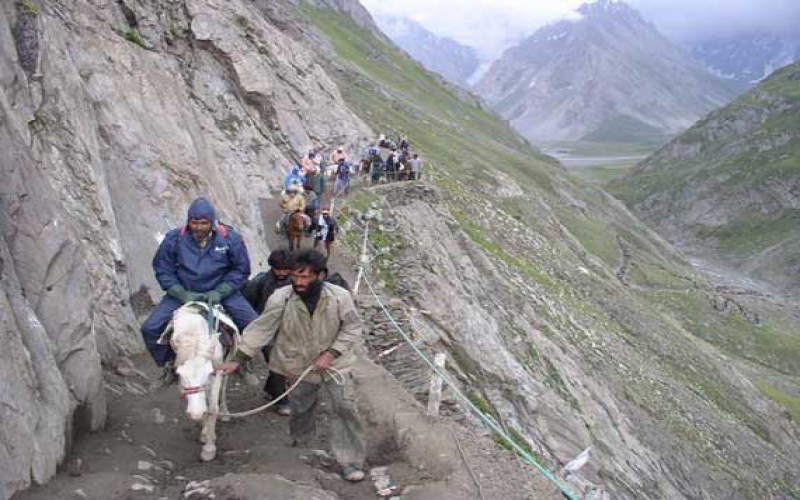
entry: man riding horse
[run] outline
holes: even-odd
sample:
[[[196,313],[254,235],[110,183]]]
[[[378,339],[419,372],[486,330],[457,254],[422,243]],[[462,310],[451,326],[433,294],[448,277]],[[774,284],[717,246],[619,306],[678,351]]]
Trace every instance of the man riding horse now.
[[[165,367],[165,383],[173,382],[172,362],[175,356],[170,346],[157,343],[159,338],[170,322],[174,312],[187,302],[198,301],[220,303],[241,331],[258,316],[239,291],[247,281],[250,273],[250,262],[248,252],[241,235],[228,226],[218,223],[213,205],[205,198],[198,198],[189,207],[187,225],[169,231],[161,243],[152,262],[157,281],[166,294],[141,327],[146,346],[157,365]]]

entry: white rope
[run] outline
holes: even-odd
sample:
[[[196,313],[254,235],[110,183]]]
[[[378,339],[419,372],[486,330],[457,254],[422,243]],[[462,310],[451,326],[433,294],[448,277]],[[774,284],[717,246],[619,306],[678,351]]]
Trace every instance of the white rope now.
[[[227,413],[218,413],[217,415],[221,417],[241,418],[257,414],[275,405],[280,401],[286,398],[314,369],[314,365],[310,365],[289,388],[280,395],[272,400],[268,403],[253,409],[241,412]],[[344,385],[346,381],[344,374],[335,368],[331,367],[323,374],[330,377],[332,381],[338,385]]]
[[[576,496],[555,478],[552,473],[543,467],[528,451],[523,448],[492,418],[479,409],[460,389],[450,378],[447,374],[433,363],[396,321],[374,288],[368,276],[364,275],[364,281],[385,315],[404,340],[431,369],[437,375],[450,387],[458,398],[468,407],[489,427],[496,433],[520,456],[529,464],[535,467],[542,475],[556,486],[568,500],[577,500]]]

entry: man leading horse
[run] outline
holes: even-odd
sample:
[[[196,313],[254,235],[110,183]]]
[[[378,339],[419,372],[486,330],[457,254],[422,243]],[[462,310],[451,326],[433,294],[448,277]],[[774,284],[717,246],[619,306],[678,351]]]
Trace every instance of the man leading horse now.
[[[364,427],[356,402],[355,383],[352,371],[358,351],[363,347],[361,322],[350,292],[345,289],[325,281],[328,272],[326,257],[313,250],[307,250],[295,255],[291,275],[291,285],[276,290],[269,299],[262,314],[244,333],[233,361],[221,365],[217,368],[227,373],[236,371],[262,348],[274,341],[274,348],[271,354],[270,368],[293,382],[304,376],[288,397],[291,408],[290,431],[295,446],[306,446],[312,442],[316,429],[317,395],[325,394],[331,401],[330,443],[344,479],[354,482],[364,480],[363,466],[366,454],[366,440]]]
[[[186,225],[169,232],[161,243],[152,262],[157,281],[166,294],[141,327],[141,332],[148,350],[158,366],[165,367],[164,378],[166,384],[175,381],[172,365],[175,356],[170,346],[157,343],[159,338],[172,319],[173,313],[185,303],[194,301],[220,303],[241,332],[251,322],[257,318],[257,314],[240,292],[250,275],[250,262],[248,252],[241,235],[230,227],[217,222],[214,208],[210,202],[203,198],[198,198],[190,205]]]

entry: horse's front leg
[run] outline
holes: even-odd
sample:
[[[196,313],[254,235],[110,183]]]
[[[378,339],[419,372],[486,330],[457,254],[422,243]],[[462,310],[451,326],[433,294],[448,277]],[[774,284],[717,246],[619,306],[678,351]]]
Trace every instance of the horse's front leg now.
[[[219,407],[220,393],[223,377],[221,374],[215,374],[212,381],[211,388],[208,400],[209,402],[208,410],[203,420],[203,428],[201,434],[201,441],[203,445],[200,458],[204,461],[210,461],[214,459],[217,451],[216,440],[216,425],[219,412]]]
[[[206,462],[213,460],[216,456],[217,449],[216,442],[216,427],[217,415],[209,412],[204,416],[203,423],[203,427],[201,433],[201,441],[203,444],[201,452],[201,459]]]

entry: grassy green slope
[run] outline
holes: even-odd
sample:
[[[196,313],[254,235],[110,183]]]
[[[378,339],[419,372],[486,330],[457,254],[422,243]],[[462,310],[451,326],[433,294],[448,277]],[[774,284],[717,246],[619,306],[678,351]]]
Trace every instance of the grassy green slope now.
[[[652,239],[644,226],[624,214],[618,215],[618,210],[601,191],[575,181],[562,170],[555,161],[532,148],[503,121],[474,104],[461,100],[401,51],[384,43],[343,15],[307,6],[303,10],[313,23],[329,40],[340,58],[354,65],[360,71],[344,74],[339,84],[344,96],[360,116],[376,129],[394,136],[407,134],[415,148],[429,161],[429,175],[443,188],[455,195],[451,199],[456,213],[464,219],[468,232],[496,255],[513,255],[519,266],[540,269],[546,274],[550,265],[540,256],[529,256],[525,249],[517,249],[506,239],[494,238],[491,230],[482,225],[473,205],[461,203],[469,197],[461,196],[472,190],[488,195],[485,200],[499,206],[513,218],[530,222],[546,234],[552,232],[550,221],[543,220],[540,205],[513,198],[492,198],[491,193],[498,182],[491,172],[495,169],[506,172],[530,195],[548,202],[558,220],[580,244],[583,250],[613,270],[621,263],[620,236],[637,256],[637,262],[627,278],[631,284],[647,288],[683,289],[690,283],[686,263],[658,240]],[[564,204],[563,192],[570,193],[587,205],[582,211]],[[760,333],[754,328],[750,333],[753,338]]]
[[[621,261],[620,237],[637,259],[626,279],[630,284],[643,290],[638,297],[644,307],[653,307],[676,319],[686,330],[717,345],[727,352],[788,373],[800,373],[793,356],[800,355],[800,341],[780,333],[781,327],[775,324],[768,330],[745,322],[735,315],[721,316],[715,313],[702,294],[688,296],[685,292],[694,278],[682,258],[649,236],[644,226],[619,211],[602,192],[571,179],[554,160],[533,149],[501,120],[476,105],[461,100],[401,51],[386,44],[342,14],[306,6],[303,10],[317,28],[328,38],[340,58],[356,66],[360,71],[346,74],[339,83],[344,96],[359,115],[376,129],[393,136],[407,134],[414,146],[428,162],[428,176],[450,193],[454,212],[462,221],[466,233],[488,253],[559,290],[573,285],[559,282],[559,275],[552,276],[556,264],[521,248],[483,224],[469,191],[474,190],[485,196],[484,201],[498,206],[513,218],[529,222],[549,236],[552,232],[552,221],[544,220],[540,206],[524,199],[490,197],[497,181],[490,171],[497,169],[505,172],[519,183],[528,195],[548,201],[558,222],[581,244],[579,250],[614,271]],[[563,192],[570,192],[588,206],[581,212],[563,203]],[[774,332],[777,337],[752,353],[742,346],[758,344],[757,339],[769,337]],[[736,332],[734,337],[724,336],[725,331]]]
[[[391,136],[407,135],[417,150],[424,152],[426,158],[450,167],[450,174],[460,178],[476,170],[472,166],[479,164],[490,165],[523,179],[533,179],[545,186],[553,171],[560,169],[557,162],[533,149],[503,121],[487,112],[479,106],[462,100],[400,50],[387,45],[343,15],[306,6],[303,10],[330,41],[340,58],[356,66],[361,72],[349,74],[339,84],[345,97],[359,115],[373,127]]]
[[[779,318],[759,327],[737,313],[719,314],[711,305],[708,286],[689,267],[685,261],[602,191],[572,178],[552,159],[532,148],[503,122],[474,103],[462,101],[399,50],[386,44],[345,16],[305,5],[302,11],[334,48],[338,61],[350,69],[334,72],[341,92],[353,110],[376,130],[391,136],[406,134],[427,162],[425,175],[443,189],[449,208],[466,236],[491,258],[539,286],[543,294],[628,345],[647,352],[675,377],[719,411],[737,420],[762,439],[769,438],[741,390],[714,367],[702,364],[693,345],[713,344],[726,353],[777,373],[799,373],[800,339],[788,333]],[[679,401],[672,408],[642,380],[626,380],[626,395],[679,437],[691,427],[689,414]],[[612,377],[617,363],[597,360],[596,345],[579,336],[570,339],[584,350],[589,364],[597,364],[597,377]],[[504,228],[520,221],[538,235],[536,252],[529,240],[510,238]],[[503,185],[496,170],[520,185],[524,194],[517,196],[498,196],[496,190]],[[537,309],[543,321],[569,328],[561,319],[548,317],[547,309]],[[691,444],[707,454],[710,444],[701,435]],[[771,393],[770,399],[794,402],[791,396]],[[624,275],[625,286],[616,277],[621,271]],[[631,260],[623,267],[625,253]],[[715,463],[721,460],[710,455],[709,460]],[[581,267],[589,273],[574,272]]]
[[[360,72],[345,75],[339,82],[340,88],[353,109],[374,128],[391,136],[407,134],[416,151],[420,151],[428,164],[427,175],[446,190],[454,194],[453,201],[457,203],[464,191],[473,190],[491,194],[502,182],[492,171],[501,171],[518,183],[525,192],[548,201],[561,200],[556,187],[578,192],[581,199],[592,200],[607,208],[607,202],[599,192],[574,183],[556,161],[531,147],[502,120],[478,106],[461,100],[401,51],[385,44],[345,16],[326,10],[305,7],[304,11],[331,42],[340,58],[356,66]],[[596,255],[613,266],[617,258],[614,232],[607,227],[611,223],[598,216],[589,222],[565,216],[564,224],[581,239],[584,234],[588,247],[608,249]],[[517,219],[534,215],[533,224],[543,223],[536,206],[519,206],[521,200],[512,198],[487,200],[500,205]],[[461,206],[458,210],[466,215],[475,207]]]
[[[694,209],[694,203],[708,201],[725,216],[716,221],[690,225],[685,228],[707,245],[713,247],[723,258],[744,259],[755,257],[765,250],[783,242],[791,253],[800,250],[800,231],[797,226],[798,212],[785,204],[777,209],[773,203],[783,195],[782,189],[791,190],[800,178],[800,62],[777,71],[759,86],[728,106],[710,115],[636,167],[625,177],[610,184],[609,189],[648,219],[658,222],[680,217]],[[792,255],[780,252],[770,258],[781,265],[800,264],[800,254]]]

